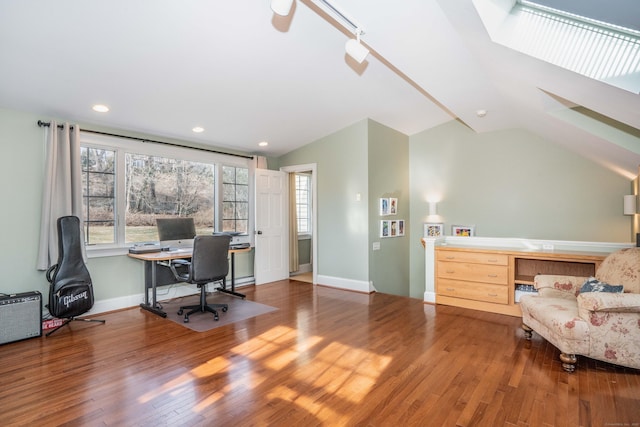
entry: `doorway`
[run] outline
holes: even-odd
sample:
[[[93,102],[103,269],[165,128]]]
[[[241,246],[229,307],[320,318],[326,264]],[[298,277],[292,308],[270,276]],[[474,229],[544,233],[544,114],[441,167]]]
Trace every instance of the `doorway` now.
[[[291,203],[291,199],[296,194],[301,194],[300,200],[301,204],[297,207],[296,211],[301,213],[300,219],[296,222],[301,230],[298,234],[298,238],[296,242],[290,242],[290,252],[295,249],[298,256],[299,265],[298,270],[290,272],[290,278],[296,280],[316,284],[317,280],[318,263],[317,262],[317,212],[318,208],[317,203],[317,181],[316,164],[306,164],[283,167],[279,170],[291,174],[296,174],[296,181],[299,191],[295,192],[290,192],[289,203]]]

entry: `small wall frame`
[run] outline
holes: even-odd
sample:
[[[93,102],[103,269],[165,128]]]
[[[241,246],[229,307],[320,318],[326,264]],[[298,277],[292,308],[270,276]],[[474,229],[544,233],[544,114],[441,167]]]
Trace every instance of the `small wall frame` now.
[[[439,237],[444,235],[444,224],[442,223],[424,223],[423,226],[424,230],[423,231],[423,237]]]
[[[398,211],[398,198],[379,198],[379,215],[381,216],[396,215]]]
[[[452,225],[452,236],[455,236],[470,237],[475,235],[475,226],[473,225]]]
[[[397,237],[401,237],[405,235],[405,220],[380,220],[380,238]]]

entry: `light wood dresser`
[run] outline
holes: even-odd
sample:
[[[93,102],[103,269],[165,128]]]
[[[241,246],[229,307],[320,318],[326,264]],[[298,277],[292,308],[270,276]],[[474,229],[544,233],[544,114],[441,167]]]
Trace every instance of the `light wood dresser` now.
[[[515,298],[517,286],[532,286],[535,274],[548,274],[582,276],[592,276],[608,253],[559,251],[531,251],[515,249],[487,249],[456,246],[438,246],[435,250],[435,281],[436,303],[456,306],[521,317],[521,312]]]

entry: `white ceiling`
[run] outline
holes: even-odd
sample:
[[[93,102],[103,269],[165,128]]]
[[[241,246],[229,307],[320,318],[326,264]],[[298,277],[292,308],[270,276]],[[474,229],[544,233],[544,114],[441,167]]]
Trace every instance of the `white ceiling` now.
[[[185,140],[272,156],[281,155],[367,117],[410,135],[457,118],[477,132],[522,127],[557,142],[626,175],[635,177],[640,163],[640,150],[631,150],[557,118],[553,110],[576,104],[640,130],[640,96],[555,67],[491,42],[472,0],[336,0],[332,1],[364,27],[363,42],[373,51],[361,66],[345,55],[344,45],[351,34],[309,0],[298,0],[291,14],[285,18],[272,14],[268,0],[211,1],[207,0],[110,0],[1,0],[0,5],[0,107],[33,112],[44,116]],[[474,0],[495,7],[508,7],[511,0]],[[91,111],[92,104],[106,103],[112,110],[104,115]],[[193,134],[193,126],[205,127],[205,133]],[[483,119],[475,114],[479,108],[489,112]],[[269,140],[267,149],[258,148],[258,141]]]

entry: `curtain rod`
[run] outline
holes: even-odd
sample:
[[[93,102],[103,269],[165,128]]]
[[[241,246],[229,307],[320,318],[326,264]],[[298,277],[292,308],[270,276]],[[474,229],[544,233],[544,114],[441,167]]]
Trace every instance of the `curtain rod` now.
[[[183,148],[193,149],[196,150],[232,156],[239,157],[247,159],[253,159],[253,157],[239,154],[225,152],[203,148],[187,146],[174,143],[167,142],[135,137],[104,132],[86,129],[80,129],[80,132],[83,132],[108,136],[122,138],[144,142],[148,142]],[[39,119],[36,124],[40,127],[50,127],[51,122],[45,122]],[[59,124],[57,128],[61,129],[65,126]],[[70,127],[73,129],[73,126]]]

